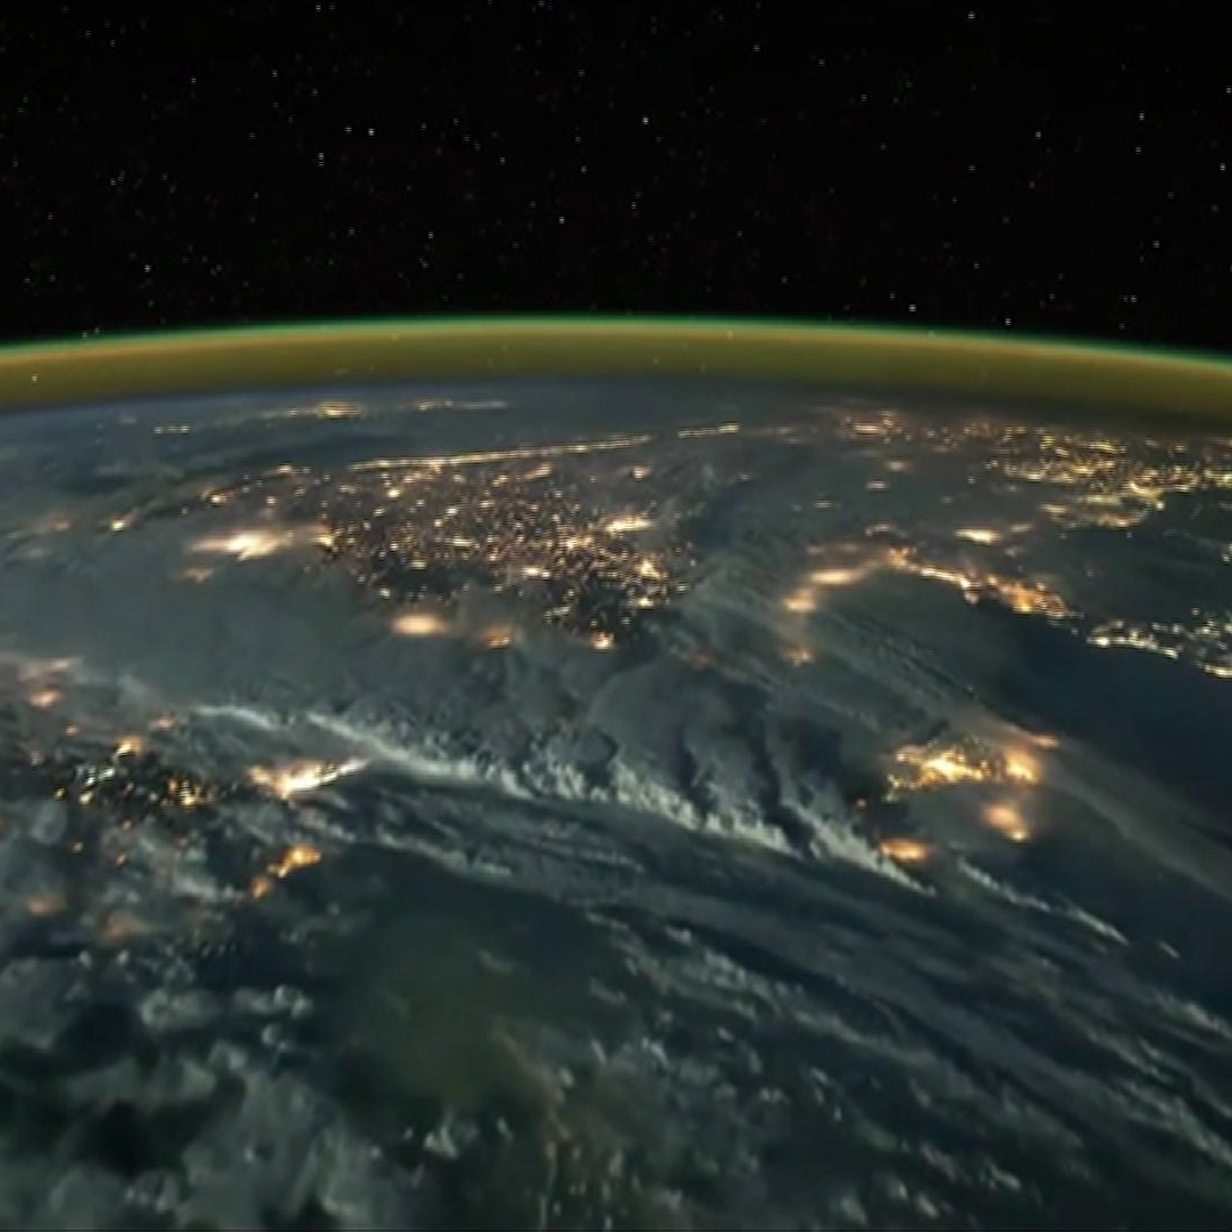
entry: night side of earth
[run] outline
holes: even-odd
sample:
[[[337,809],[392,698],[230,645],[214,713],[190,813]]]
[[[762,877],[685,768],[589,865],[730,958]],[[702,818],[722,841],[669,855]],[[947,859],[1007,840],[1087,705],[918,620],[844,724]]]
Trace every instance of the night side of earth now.
[[[717,321],[460,321],[288,327],[0,348],[0,1225],[52,1227],[1226,1227],[1232,1219],[1232,760],[1232,364],[1198,356],[933,333]]]

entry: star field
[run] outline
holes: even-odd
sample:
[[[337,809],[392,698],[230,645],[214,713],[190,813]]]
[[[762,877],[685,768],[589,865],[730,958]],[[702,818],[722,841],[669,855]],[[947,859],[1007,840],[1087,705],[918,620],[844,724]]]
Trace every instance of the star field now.
[[[1232,73],[1213,57],[1214,34],[1162,19],[1087,23],[1045,6],[1008,16],[990,7],[950,6],[902,18],[846,5],[796,19],[774,4],[577,7],[544,1],[421,11],[399,5],[193,6],[119,16],[72,4],[0,16],[0,161],[7,272],[0,331],[8,339],[190,324],[366,314],[543,311],[738,313],[911,322],[1220,347],[1227,339]]]

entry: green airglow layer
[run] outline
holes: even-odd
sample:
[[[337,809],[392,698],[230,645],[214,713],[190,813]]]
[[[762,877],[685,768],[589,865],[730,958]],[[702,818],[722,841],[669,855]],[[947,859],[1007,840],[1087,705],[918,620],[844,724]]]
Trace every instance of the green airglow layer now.
[[[926,329],[742,319],[537,317],[505,318],[464,317],[313,322],[49,341],[0,347],[0,410],[165,395],[356,385],[377,381],[499,378],[509,376],[704,375],[801,381],[836,390],[907,392],[965,399],[1138,412],[1232,422],[1232,360],[1175,350]]]

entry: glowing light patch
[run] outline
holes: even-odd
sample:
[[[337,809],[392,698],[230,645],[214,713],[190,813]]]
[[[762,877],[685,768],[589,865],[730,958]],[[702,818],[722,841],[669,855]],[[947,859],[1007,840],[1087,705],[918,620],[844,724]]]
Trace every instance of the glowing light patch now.
[[[916,774],[909,778],[892,777],[892,785],[897,788],[918,791],[947,786],[963,782],[977,782],[993,777],[993,767],[983,758],[977,758],[958,746],[934,752],[909,745],[895,754],[898,764],[913,768]]]
[[[66,901],[62,896],[54,894],[33,896],[25,901],[26,912],[37,918],[44,918],[58,914],[66,908]]]
[[[497,625],[485,629],[480,636],[481,643],[488,649],[502,649],[514,643],[517,636],[517,630],[511,625]]]
[[[925,760],[920,766],[923,770],[947,782],[953,783],[966,779],[979,778],[980,774],[977,768],[947,755],[940,755]]]
[[[191,546],[194,552],[235,556],[239,560],[259,559],[290,548],[303,539],[294,532],[261,528],[238,531],[226,536],[204,538]]]
[[[108,917],[100,931],[100,939],[107,944],[123,944],[152,931],[150,925],[130,913],[118,912]],[[123,863],[118,859],[116,863]]]
[[[928,844],[918,840],[902,837],[890,837],[882,840],[878,845],[879,851],[896,862],[913,865],[925,862],[933,855],[933,848]]]
[[[1005,772],[1008,779],[1019,782],[1033,784],[1039,781],[1039,768],[1035,760],[1025,753],[1018,751],[1007,753],[1005,761]]]
[[[1010,841],[1017,843],[1025,843],[1032,837],[1030,828],[1014,804],[1004,802],[988,806],[983,813],[983,818],[987,825],[1001,834]]]
[[[998,578],[991,575],[985,582],[994,597],[1018,614],[1043,615],[1054,618],[1061,618],[1069,615],[1069,608],[1061,597],[1048,591],[1039,584]]]
[[[851,585],[861,580],[866,576],[868,571],[864,568],[828,568],[815,571],[810,575],[811,582],[817,585],[828,587],[839,587]]]
[[[191,783],[172,780],[169,786],[169,790],[175,801],[179,806],[185,809],[192,809],[206,803],[206,796]]]
[[[906,746],[895,753],[895,763],[905,771],[892,773],[889,780],[892,795],[933,790],[965,783],[1008,782],[1023,785],[1035,785],[1040,781],[1041,771],[1038,760],[1029,752],[1016,748],[1001,751],[990,748],[977,741],[966,739],[941,748]]]
[[[976,585],[976,580],[961,572],[912,560],[906,553],[894,551],[887,558],[887,563],[892,567],[927,579],[940,581],[957,587],[965,591],[972,591]]]
[[[443,618],[436,614],[428,612],[406,612],[397,617],[393,623],[393,631],[400,636],[413,637],[441,636],[449,632],[449,625]]]
[[[603,528],[610,534],[618,534],[635,533],[650,529],[653,525],[653,521],[641,515],[628,515],[610,520]]]
[[[342,763],[300,762],[278,768],[254,767],[249,770],[248,778],[256,785],[285,800],[317,789],[364,768],[367,763],[359,758]]]
[[[270,865],[269,870],[275,877],[284,878],[295,871],[318,864],[322,859],[322,853],[315,848],[304,844],[298,844],[289,848],[278,862]]]

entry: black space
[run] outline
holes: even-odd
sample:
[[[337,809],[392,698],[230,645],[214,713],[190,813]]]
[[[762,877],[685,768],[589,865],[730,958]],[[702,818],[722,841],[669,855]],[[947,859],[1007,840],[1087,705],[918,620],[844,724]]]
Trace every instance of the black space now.
[[[1,336],[8,339],[289,318],[477,312],[690,312],[907,322],[1228,348],[1232,281],[1232,64],[1214,10],[1176,4],[1139,21],[1114,8],[1023,6],[630,3],[165,4],[149,9],[23,2],[0,10]]]

